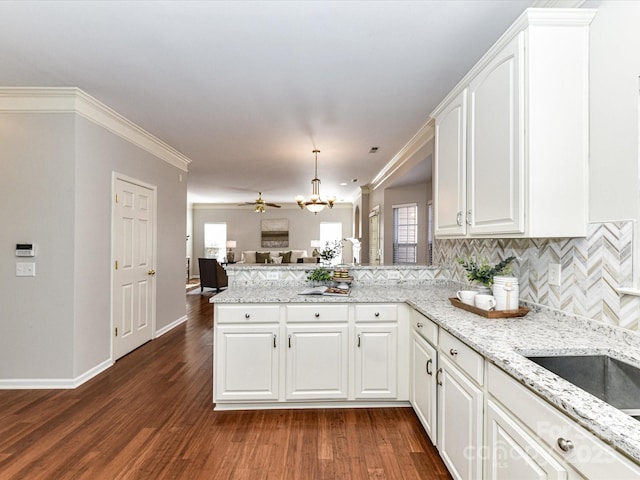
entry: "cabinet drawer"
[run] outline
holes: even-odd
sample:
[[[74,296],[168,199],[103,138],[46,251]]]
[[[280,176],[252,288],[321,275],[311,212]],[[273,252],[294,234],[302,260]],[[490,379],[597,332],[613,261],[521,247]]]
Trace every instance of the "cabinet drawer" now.
[[[356,322],[365,322],[388,321],[396,321],[398,317],[397,310],[397,305],[387,305],[374,304],[370,305],[357,305],[355,308],[355,318]]]
[[[432,321],[425,316],[415,310],[411,310],[411,323],[412,329],[422,337],[429,341],[434,346],[438,346],[438,326]]]
[[[623,479],[640,478],[640,467],[627,459],[576,423],[567,416],[523,386],[503,371],[493,365],[488,366],[488,391],[509,410],[547,446],[586,478],[601,479]],[[574,447],[567,452],[560,449],[558,443],[561,439],[570,440]]]
[[[280,315],[280,305],[250,305],[244,304],[242,305],[216,305],[216,314],[214,320],[217,323],[278,323]]]
[[[444,330],[440,332],[439,347],[443,355],[465,372],[465,373],[479,385],[483,384],[483,360],[482,356],[458,339]]]
[[[344,321],[348,320],[348,305],[315,305],[289,305],[286,307],[287,313],[287,322],[323,322]]]

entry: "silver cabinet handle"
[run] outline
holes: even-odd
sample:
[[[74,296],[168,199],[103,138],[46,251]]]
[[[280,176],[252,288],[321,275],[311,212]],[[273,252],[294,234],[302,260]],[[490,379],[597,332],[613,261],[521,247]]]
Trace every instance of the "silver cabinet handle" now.
[[[559,437],[557,440],[557,444],[560,449],[564,452],[570,452],[574,447],[573,441]]]
[[[471,210],[468,210],[466,216],[466,223],[467,225],[471,225]]]
[[[433,372],[434,371],[430,371],[429,368],[432,363],[432,359],[429,359],[426,363],[426,373],[431,376],[432,376]]]
[[[456,223],[458,226],[462,226],[462,213],[463,212],[459,211],[456,216]]]
[[[246,319],[249,319],[250,318],[250,314],[249,313],[245,313],[245,315],[244,315]]]
[[[361,336],[359,333],[357,336],[357,347],[360,348],[361,346]]]
[[[380,313],[379,312],[375,312],[374,315],[375,317],[379,317],[380,315]]]
[[[442,386],[442,383],[440,379],[440,375],[442,372],[442,368],[439,368],[436,372],[436,383],[438,386]]]
[[[320,315],[321,314],[316,312],[314,315],[317,319]]]
[[[291,348],[291,335],[288,335],[288,348]]]
[[[452,356],[456,356],[458,353],[458,351],[452,348],[451,348],[449,352]]]
[[[273,348],[277,348],[277,335],[275,334],[273,334]]]
[[[421,328],[425,325],[421,322],[417,322],[416,325],[417,328]]]

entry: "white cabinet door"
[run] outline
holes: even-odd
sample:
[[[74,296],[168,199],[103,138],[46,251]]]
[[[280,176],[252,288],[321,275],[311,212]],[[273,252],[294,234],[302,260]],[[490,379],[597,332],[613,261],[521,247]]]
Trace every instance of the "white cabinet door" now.
[[[567,471],[533,438],[514,420],[495,403],[489,399],[487,403],[486,421],[487,431],[486,460],[485,479],[490,480],[509,480],[513,479],[532,480],[563,480],[567,478]]]
[[[437,446],[443,460],[454,478],[460,480],[473,480],[482,478],[482,446],[483,394],[481,390],[444,356],[439,356],[439,367],[437,371],[438,391],[438,422],[437,427],[438,439]]]
[[[254,325],[216,325],[215,330],[214,383],[214,401],[239,400],[278,400],[278,381],[279,371],[278,352],[279,342],[278,335],[279,325],[252,324]]]
[[[376,398],[397,398],[397,373],[398,367],[397,340],[398,326],[396,322],[392,324],[356,325],[355,331],[356,335],[355,356],[355,397],[359,399]]]
[[[435,160],[434,164],[435,230],[435,235],[460,236],[466,234],[466,170],[467,156],[466,152],[467,110],[467,90],[465,89],[455,97],[435,119]]]
[[[437,404],[437,391],[435,379],[435,373],[437,369],[437,356],[436,349],[427,342],[418,334],[414,332],[412,334],[411,357],[411,388],[410,395],[411,403],[415,412],[433,443],[436,444]]]
[[[286,400],[337,399],[346,399],[348,394],[348,329],[346,322],[343,324],[295,325],[287,325],[286,385]]]
[[[523,37],[517,36],[502,50],[488,64],[469,84],[468,162],[467,207],[468,232],[472,234],[515,233],[524,233],[524,156],[520,154],[521,135],[523,131],[520,127],[521,96],[519,72],[520,52]]]

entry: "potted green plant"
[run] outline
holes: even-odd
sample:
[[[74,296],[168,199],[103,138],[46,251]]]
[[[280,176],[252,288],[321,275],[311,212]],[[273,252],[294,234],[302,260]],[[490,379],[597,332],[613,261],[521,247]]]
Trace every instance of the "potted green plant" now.
[[[465,269],[467,278],[473,283],[475,283],[489,290],[493,284],[493,280],[494,276],[507,274],[511,273],[511,269],[510,265],[517,257],[511,256],[492,266],[485,257],[478,262],[475,257],[461,258],[457,258],[457,263],[459,264]]]
[[[307,275],[306,279],[313,284],[311,285],[326,284],[332,280],[332,270],[325,267],[322,266],[306,271]]]

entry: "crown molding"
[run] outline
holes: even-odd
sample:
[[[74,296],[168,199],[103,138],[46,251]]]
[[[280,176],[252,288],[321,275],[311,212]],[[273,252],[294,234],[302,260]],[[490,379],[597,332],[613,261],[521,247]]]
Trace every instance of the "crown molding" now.
[[[582,6],[585,2],[585,0],[536,0],[531,7],[536,8],[578,8]]]
[[[418,152],[423,147],[434,138],[434,121],[430,118],[418,131],[398,152],[377,175],[368,186],[370,191],[377,189],[394,174]]]
[[[156,157],[186,172],[191,160],[175,149],[129,120],[82,90],[74,87],[47,88],[35,87],[0,87],[0,112],[62,113],[75,113],[104,128],[118,136],[150,153]]]

